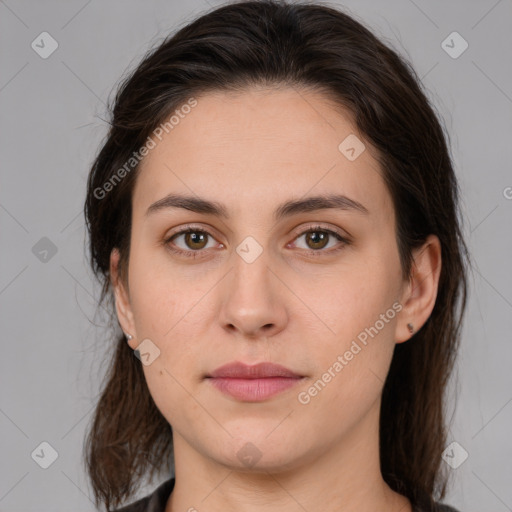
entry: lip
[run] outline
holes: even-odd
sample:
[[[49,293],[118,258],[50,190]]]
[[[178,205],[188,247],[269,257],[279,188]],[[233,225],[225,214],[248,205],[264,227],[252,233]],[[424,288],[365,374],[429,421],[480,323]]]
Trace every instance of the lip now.
[[[303,377],[285,367],[280,365],[268,362],[264,362],[254,365],[249,365],[239,362],[232,362],[218,368],[207,375],[207,377],[218,378],[257,379],[275,377],[298,378]]]
[[[294,386],[304,378],[304,376],[299,375],[284,367],[273,363],[265,362],[250,366],[239,362],[234,362],[220,367],[215,370],[206,376],[209,382],[218,390],[238,400],[256,402],[265,400],[282,392]]]

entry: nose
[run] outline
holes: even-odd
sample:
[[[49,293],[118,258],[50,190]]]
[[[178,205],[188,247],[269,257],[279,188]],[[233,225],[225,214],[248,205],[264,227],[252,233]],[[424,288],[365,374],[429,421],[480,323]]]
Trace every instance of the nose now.
[[[219,319],[223,328],[229,331],[238,332],[242,338],[268,338],[277,334],[283,330],[288,319],[288,315],[285,305],[285,294],[290,293],[269,264],[268,251],[264,250],[256,260],[249,263],[237,253],[233,253],[233,268],[223,283],[221,291],[222,295],[222,302]]]

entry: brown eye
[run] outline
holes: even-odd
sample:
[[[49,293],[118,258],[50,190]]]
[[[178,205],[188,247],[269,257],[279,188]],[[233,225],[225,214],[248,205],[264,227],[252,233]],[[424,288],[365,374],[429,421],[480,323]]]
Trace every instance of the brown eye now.
[[[315,255],[320,255],[326,253],[331,253],[341,249],[345,246],[349,244],[349,240],[343,237],[335,231],[319,226],[314,226],[302,233],[295,239],[298,240],[303,237],[305,238],[305,245],[304,249]],[[325,250],[331,240],[341,242],[338,247],[334,247],[330,250],[332,246]]]
[[[329,240],[330,235],[328,233],[320,231],[312,231],[305,234],[306,238],[306,242],[310,248],[315,249],[323,249],[327,244]],[[308,244],[311,243],[311,245]]]
[[[207,233],[201,232],[190,231],[183,234],[185,243],[189,248],[194,249],[203,249],[206,243]]]
[[[211,234],[203,229],[187,227],[182,229],[165,240],[165,245],[173,252],[181,256],[197,258],[207,255],[209,251],[205,250],[213,246],[208,247],[208,238],[215,240]],[[318,256],[325,254],[332,254],[344,248],[344,246],[350,244],[351,241],[332,230],[318,226],[314,226],[298,235],[295,240],[305,237],[305,247],[301,247],[311,255]],[[338,244],[334,243],[334,247],[328,247],[331,240],[334,242],[338,241]],[[181,245],[177,242],[182,238]],[[327,246],[328,250],[324,250]]]
[[[202,250],[207,248],[208,241],[208,237],[214,238],[206,231],[196,228],[185,228],[168,238],[165,242],[171,250],[177,253],[189,254],[196,252],[202,252]],[[176,242],[182,238],[183,240],[182,245]]]

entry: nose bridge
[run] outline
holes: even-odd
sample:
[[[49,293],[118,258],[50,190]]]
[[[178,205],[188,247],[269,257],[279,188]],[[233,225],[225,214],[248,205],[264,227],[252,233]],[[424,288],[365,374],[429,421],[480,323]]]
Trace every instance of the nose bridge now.
[[[232,256],[234,266],[230,284],[231,290],[230,296],[240,300],[247,301],[248,305],[259,306],[262,304],[271,302],[272,289],[272,285],[269,281],[270,273],[269,249],[261,244],[252,236],[247,236],[235,249]]]
[[[274,332],[281,329],[285,320],[285,309],[279,297],[278,283],[271,269],[270,250],[261,244],[253,237],[249,235],[238,244],[232,254],[232,270],[231,275],[226,281],[225,295],[222,308],[221,321],[224,325],[239,330],[248,335],[254,335],[260,330],[269,336],[271,326]]]

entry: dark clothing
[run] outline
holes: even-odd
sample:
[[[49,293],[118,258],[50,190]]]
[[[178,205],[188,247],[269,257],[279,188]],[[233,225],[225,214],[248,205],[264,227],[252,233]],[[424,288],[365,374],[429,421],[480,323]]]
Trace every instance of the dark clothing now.
[[[163,483],[151,494],[131,504],[116,510],[115,512],[164,512],[169,497],[174,487],[175,479],[171,478]],[[413,512],[460,512],[448,505],[436,504],[433,507],[428,505],[429,499],[426,497],[418,503],[413,503]]]

